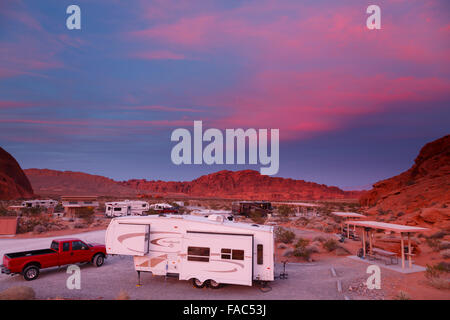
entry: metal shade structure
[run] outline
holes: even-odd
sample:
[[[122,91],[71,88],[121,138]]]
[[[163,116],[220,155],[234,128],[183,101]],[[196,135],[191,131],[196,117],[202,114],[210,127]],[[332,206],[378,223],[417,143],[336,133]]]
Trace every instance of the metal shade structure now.
[[[401,249],[402,269],[406,268],[405,267],[405,255],[403,234],[407,234],[408,246],[408,257],[409,267],[412,268],[412,255],[410,234],[413,233],[427,231],[429,228],[418,227],[403,225],[381,222],[375,221],[345,221],[349,228],[351,224],[352,226],[364,228],[362,240],[363,246],[363,256],[366,257],[366,242],[365,238],[366,232],[368,232],[369,244],[369,248],[371,255],[373,248],[373,235],[374,231],[379,230],[383,230],[392,232],[400,234],[401,244]]]
[[[358,219],[367,218],[366,216],[355,212],[331,212],[331,214],[344,219],[350,219],[350,218],[354,219]],[[347,238],[350,238],[350,231],[348,227],[347,228]],[[341,230],[342,234],[344,234],[343,223],[341,223]]]

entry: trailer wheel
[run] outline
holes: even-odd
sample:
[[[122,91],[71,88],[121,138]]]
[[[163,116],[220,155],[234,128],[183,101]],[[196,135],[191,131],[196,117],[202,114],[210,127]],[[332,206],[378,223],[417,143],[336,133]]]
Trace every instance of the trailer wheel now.
[[[193,286],[197,288],[203,288],[205,285],[206,284],[204,280],[203,282],[198,279],[194,278],[195,279],[192,279]]]
[[[104,257],[103,255],[99,253],[100,254],[96,254],[93,259],[93,264],[97,267],[101,267],[104,263]]]
[[[222,284],[219,283],[211,279],[211,280],[208,281],[208,284],[211,289],[218,289],[222,287]]]
[[[26,267],[23,272],[23,276],[25,280],[30,281],[35,280],[39,275],[39,269],[37,266],[33,265]]]

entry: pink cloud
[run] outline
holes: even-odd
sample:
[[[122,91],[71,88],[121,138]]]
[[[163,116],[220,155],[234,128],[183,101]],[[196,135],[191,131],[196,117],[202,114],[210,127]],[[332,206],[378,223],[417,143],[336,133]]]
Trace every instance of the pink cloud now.
[[[130,54],[131,57],[136,58],[147,60],[181,60],[186,59],[184,55],[165,50],[161,50],[159,51],[153,51],[134,53]]]

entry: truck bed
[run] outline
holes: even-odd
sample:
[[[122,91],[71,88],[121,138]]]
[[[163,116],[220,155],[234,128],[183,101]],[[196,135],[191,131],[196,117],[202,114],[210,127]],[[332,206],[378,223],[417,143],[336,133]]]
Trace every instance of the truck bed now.
[[[27,257],[31,256],[48,254],[52,253],[56,253],[54,250],[50,249],[40,249],[38,250],[33,250],[29,251],[17,252],[5,254],[6,257],[11,259],[23,257]]]

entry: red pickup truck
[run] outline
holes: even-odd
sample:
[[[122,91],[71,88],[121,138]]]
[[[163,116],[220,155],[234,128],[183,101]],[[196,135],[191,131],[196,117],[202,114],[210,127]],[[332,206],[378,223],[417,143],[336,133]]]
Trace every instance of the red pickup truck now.
[[[9,253],[5,254],[3,258],[3,263],[1,266],[1,273],[14,275],[19,273],[23,275],[24,279],[29,281],[38,278],[40,269],[84,262],[91,262],[97,267],[102,266],[106,257],[106,249],[104,245],[96,244],[88,244],[78,239],[60,239],[52,241],[50,248],[46,249]]]

